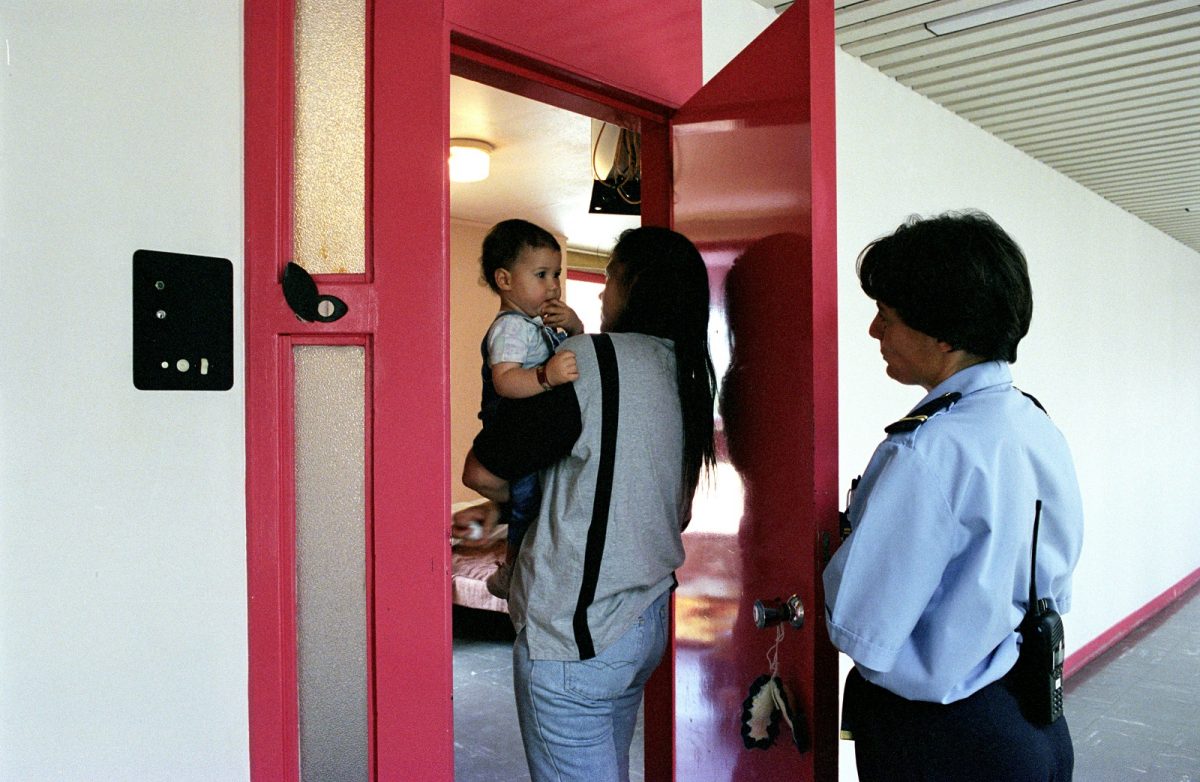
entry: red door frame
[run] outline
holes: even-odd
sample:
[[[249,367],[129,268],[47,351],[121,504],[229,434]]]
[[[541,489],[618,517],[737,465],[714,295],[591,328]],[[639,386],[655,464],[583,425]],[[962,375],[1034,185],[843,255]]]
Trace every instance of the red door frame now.
[[[292,13],[288,0],[246,0],[245,31],[247,530],[249,611],[251,776],[255,780],[299,778],[294,653],[294,555],[288,530],[295,515],[291,487],[291,348],[293,344],[361,344],[368,354],[367,411],[382,431],[403,436],[376,443],[367,428],[367,520],[374,570],[368,573],[372,703],[388,705],[369,714],[371,777],[440,780],[453,776],[451,641],[448,529],[449,486],[448,377],[448,194],[444,158],[448,131],[450,62],[464,76],[508,74],[505,89],[626,125],[632,117],[643,134],[643,223],[670,225],[670,144],[665,119],[678,103],[667,95],[687,96],[699,83],[698,1],[678,0],[654,7],[654,14],[669,6],[674,19],[695,20],[695,86],[648,77],[657,87],[641,89],[626,67],[620,80],[625,88],[610,87],[601,65],[575,66],[570,54],[543,55],[536,46],[506,43],[480,32],[479,18],[516,10],[502,0],[369,2],[368,79],[367,268],[364,274],[317,278],[318,287],[345,300],[350,312],[334,325],[302,323],[285,306],[278,281],[291,253]],[[559,26],[576,16],[589,25],[587,4],[567,9],[550,0],[527,0],[520,12]],[[672,714],[674,673],[663,670],[648,693],[649,713]],[[637,0],[618,0],[632,12],[605,16],[632,31],[622,40],[653,40],[662,30],[638,29]],[[670,752],[647,752],[647,780],[670,780],[673,764]],[[673,727],[647,725],[650,744],[669,741]],[[669,70],[678,58],[660,48],[649,57]],[[408,205],[375,220],[376,205]]]
[[[250,773],[254,780],[295,780],[300,775],[295,652],[292,414],[292,348],[294,344],[362,345],[367,357],[366,495],[369,704],[390,704],[368,715],[368,749],[371,778],[446,779],[453,776],[449,585],[448,340],[444,154],[448,112],[448,46],[440,3],[368,3],[368,105],[366,181],[367,267],[363,274],[316,277],[319,288],[346,301],[349,313],[333,325],[297,321],[284,302],[280,286],[282,270],[291,258],[292,206],[293,4],[284,0],[248,0],[245,11],[245,136],[247,511]],[[426,204],[442,206],[373,220],[376,204]],[[374,427],[405,435],[380,444],[372,436]],[[404,58],[408,51],[441,51],[443,63],[435,57]],[[375,129],[407,127],[414,141]],[[439,273],[429,274],[411,259],[432,259]],[[413,104],[443,108],[409,115],[402,108]],[[412,338],[413,323],[423,324],[419,339]],[[403,306],[380,307],[379,302],[403,302]],[[405,441],[431,447],[404,448]],[[388,41],[384,52],[371,41]]]
[[[669,119],[672,109],[614,89],[591,83],[567,73],[457,33],[451,33],[451,73],[544,103],[635,130],[641,136],[641,224],[669,227],[671,223],[671,169]],[[674,713],[675,691],[673,640],[672,648],[648,683],[645,694],[644,727],[644,778],[650,782],[668,782],[674,778],[676,743]]]
[[[291,177],[294,11],[290,0],[247,0],[245,14],[245,131],[247,526],[249,645],[250,767],[253,780],[298,779],[293,548],[291,345],[360,343],[367,350],[370,372],[366,403],[374,425],[391,435],[382,443],[367,432],[366,453],[371,465],[366,511],[373,562],[369,563],[372,703],[388,705],[369,714],[369,759],[373,778],[444,780],[453,776],[451,641],[448,529],[449,486],[448,377],[448,187],[444,162],[449,110],[450,39],[469,27],[478,52],[522,52],[505,61],[509,69],[528,68],[528,82],[585,102],[593,80],[571,77],[572,51],[555,58],[538,58],[537,34],[528,44],[502,48],[484,34],[473,15],[511,20],[518,14],[592,30],[589,8],[564,9],[550,0],[528,0],[517,9],[503,2],[455,4],[431,0],[368,4],[368,76],[367,267],[364,274],[316,277],[319,288],[346,301],[350,312],[334,324],[301,323],[286,307],[280,289],[282,270],[291,257]],[[694,17],[695,51],[683,57],[652,53],[663,69],[643,68],[650,89],[605,93],[599,103],[652,118],[658,86],[679,86],[680,63],[694,62],[696,85],[699,81],[699,4],[691,0],[669,0],[650,11],[676,20]],[[666,223],[666,172],[643,186],[665,204],[656,221]],[[600,60],[589,72],[603,76],[605,57],[589,50],[579,55]],[[616,25],[637,25],[637,15],[617,14]],[[379,205],[407,205],[373,219]],[[468,23],[459,27],[446,17],[459,12]],[[667,149],[664,130],[649,142]],[[615,0],[634,11],[637,0]],[[544,36],[554,46],[562,37]]]

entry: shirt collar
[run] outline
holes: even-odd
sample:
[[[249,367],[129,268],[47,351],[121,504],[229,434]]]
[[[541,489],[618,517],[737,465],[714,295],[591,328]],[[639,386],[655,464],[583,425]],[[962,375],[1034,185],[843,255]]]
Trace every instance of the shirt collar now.
[[[920,407],[932,400],[953,392],[957,392],[964,396],[989,388],[1001,386],[1011,386],[1012,380],[1010,363],[999,360],[994,360],[972,365],[957,372],[929,391],[916,407]]]

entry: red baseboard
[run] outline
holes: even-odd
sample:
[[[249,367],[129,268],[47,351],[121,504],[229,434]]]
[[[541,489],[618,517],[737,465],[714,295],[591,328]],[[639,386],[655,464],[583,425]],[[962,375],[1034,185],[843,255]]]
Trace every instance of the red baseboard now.
[[[1200,581],[1200,569],[1197,569],[1139,609],[1082,647],[1066,659],[1064,666],[1064,675],[1067,679],[1074,673],[1115,645],[1141,625],[1169,606]]]

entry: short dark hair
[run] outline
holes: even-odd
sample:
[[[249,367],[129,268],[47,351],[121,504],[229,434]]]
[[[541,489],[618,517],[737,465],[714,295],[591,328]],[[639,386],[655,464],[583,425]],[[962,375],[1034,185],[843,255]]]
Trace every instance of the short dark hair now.
[[[983,359],[1015,362],[1018,342],[1027,334],[1032,316],[1032,293],[1024,254],[1014,240],[989,216],[973,209],[925,218],[913,216],[889,235],[870,243],[859,256],[858,274],[863,291],[873,299],[895,309],[906,325]]]
[[[560,245],[553,235],[539,226],[521,219],[509,219],[494,225],[483,241],[480,262],[482,278],[494,292],[500,293],[495,281],[495,272],[502,268],[510,270],[524,248],[547,248],[561,252]]]

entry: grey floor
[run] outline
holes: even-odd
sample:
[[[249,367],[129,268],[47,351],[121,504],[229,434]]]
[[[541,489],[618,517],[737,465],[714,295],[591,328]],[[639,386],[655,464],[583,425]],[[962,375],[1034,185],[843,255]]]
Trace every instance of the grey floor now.
[[[513,630],[507,616],[454,606],[454,694],[455,772],[456,782],[526,782],[530,779],[523,751],[512,691],[512,655]],[[642,782],[642,727],[639,713],[638,727],[631,749],[631,782]]]
[[[1071,729],[1076,756],[1075,779],[1084,782],[1200,782],[1200,586],[1195,588],[1069,679],[1065,686],[1065,711]],[[1070,633],[1069,614],[1066,627]]]
[[[1200,782],[1200,587],[1195,588],[1066,681],[1066,712],[1076,751],[1076,781],[1083,782]],[[454,655],[456,779],[460,782],[527,782],[528,778],[511,690],[511,656],[512,630],[506,616],[455,607]],[[641,781],[640,731],[634,742],[631,774],[635,782]]]

